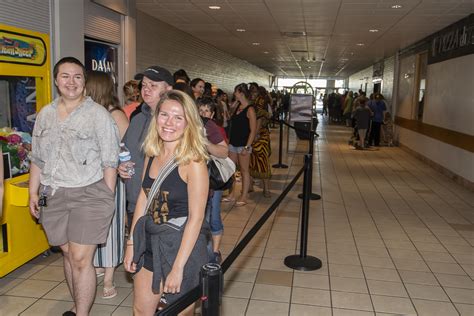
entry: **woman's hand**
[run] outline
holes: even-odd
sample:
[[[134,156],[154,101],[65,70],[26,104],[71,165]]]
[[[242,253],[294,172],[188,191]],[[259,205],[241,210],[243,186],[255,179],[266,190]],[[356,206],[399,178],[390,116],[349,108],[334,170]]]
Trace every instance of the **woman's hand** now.
[[[133,244],[131,244],[127,243],[126,249],[125,251],[124,262],[123,262],[125,270],[131,273],[135,273],[136,271],[136,263],[133,262]]]
[[[29,207],[30,213],[34,218],[39,219],[40,214],[39,207],[39,198],[38,194],[30,194],[29,201]]]
[[[166,293],[175,294],[180,292],[180,289],[183,278],[183,269],[175,268],[173,267],[171,271],[166,278],[165,284],[163,289],[164,293]]]

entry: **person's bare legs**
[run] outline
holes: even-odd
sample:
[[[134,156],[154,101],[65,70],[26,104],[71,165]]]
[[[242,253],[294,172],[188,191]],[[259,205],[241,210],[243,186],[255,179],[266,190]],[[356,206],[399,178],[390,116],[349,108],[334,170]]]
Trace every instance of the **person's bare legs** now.
[[[152,316],[155,314],[161,295],[153,293],[152,288],[152,282],[153,272],[150,271],[144,268],[143,268],[134,276],[134,299],[133,308],[134,316]],[[160,286],[160,292],[162,292],[162,283]]]
[[[242,177],[242,190],[240,198],[237,200],[240,202],[247,202],[248,196],[248,192],[250,185],[250,176],[249,169],[250,157],[250,153],[245,153],[247,154],[239,154],[238,157],[240,169]]]
[[[111,289],[114,287],[114,277],[115,267],[107,267],[103,270],[105,270],[104,275],[103,288],[106,289],[110,290]]]
[[[234,181],[229,191],[230,191],[228,199],[231,200],[235,200],[236,198],[236,181]],[[229,158],[234,162],[237,167],[238,164],[238,154],[233,152],[230,152],[229,150]]]
[[[67,243],[60,246],[60,247],[62,251],[63,255],[64,271],[67,283],[70,293],[71,297],[74,301],[74,291],[72,274],[72,270],[70,261],[69,244]],[[75,305],[71,310],[75,312],[76,308],[75,309]]]
[[[69,247],[69,259],[72,272],[72,279],[74,298],[77,316],[88,316],[91,307],[95,299],[96,285],[96,277],[95,270],[92,263],[93,258],[97,245],[83,245],[72,242],[69,242],[68,249]]]
[[[184,310],[180,313],[177,315],[182,316],[192,316],[194,315],[195,303],[194,303],[190,305]]]
[[[266,197],[270,197],[271,195],[270,191],[269,190],[269,180],[267,177],[266,179],[262,179],[263,185],[263,196]]]
[[[220,245],[222,238],[222,234],[215,234],[217,235],[212,235],[213,248],[213,252],[220,252]]]

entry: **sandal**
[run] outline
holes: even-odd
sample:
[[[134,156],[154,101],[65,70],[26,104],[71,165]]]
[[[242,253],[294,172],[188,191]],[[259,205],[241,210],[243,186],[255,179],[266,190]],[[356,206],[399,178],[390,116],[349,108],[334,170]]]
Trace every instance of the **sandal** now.
[[[99,278],[105,275],[105,269],[101,268],[96,268],[96,277]],[[101,270],[102,269],[104,270]]]
[[[226,197],[224,197],[223,199],[222,197],[222,202],[235,202],[235,199]]]
[[[235,204],[235,206],[239,207],[244,206],[248,204],[248,202],[244,201],[237,201]]]
[[[111,288],[107,288],[105,287],[103,288],[103,292],[102,299],[109,299],[114,298],[118,294],[116,289],[114,284]]]

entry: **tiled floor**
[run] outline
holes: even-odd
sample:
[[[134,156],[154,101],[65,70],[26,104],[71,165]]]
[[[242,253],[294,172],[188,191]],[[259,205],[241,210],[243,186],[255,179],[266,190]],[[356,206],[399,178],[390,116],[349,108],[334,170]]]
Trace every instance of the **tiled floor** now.
[[[302,202],[296,197],[302,188],[302,178],[281,205],[224,276],[223,315],[333,315],[426,315],[431,316],[474,315],[474,193],[463,188],[400,149],[383,147],[378,150],[354,151],[347,144],[349,130],[342,126],[324,125],[319,128],[320,137],[315,148],[313,179],[313,191],[322,194],[322,201],[310,201],[310,212],[308,254],[320,258],[324,264],[321,269],[309,272],[292,271],[283,264],[284,257],[299,252],[299,216]],[[0,315],[59,315],[72,305],[62,273],[61,255],[54,254],[48,257],[39,257],[0,280]],[[224,254],[228,254],[301,167],[308,142],[298,140],[290,133],[287,155],[285,148],[283,161],[290,165],[290,169],[274,169],[271,199],[262,198],[259,187],[252,195],[252,203],[240,208],[223,204],[225,229],[222,248]],[[91,315],[131,315],[132,285],[123,268],[118,268],[116,283],[119,287],[119,296],[110,300],[96,299]],[[273,163],[278,158],[277,130],[273,131]]]

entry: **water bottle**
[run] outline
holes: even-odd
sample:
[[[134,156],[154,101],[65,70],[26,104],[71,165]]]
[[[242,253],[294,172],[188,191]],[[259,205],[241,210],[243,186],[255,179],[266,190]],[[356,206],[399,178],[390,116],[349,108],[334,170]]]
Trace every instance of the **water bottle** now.
[[[126,169],[129,176],[133,176],[135,174],[135,170],[132,162],[131,161],[131,154],[129,150],[125,145],[124,143],[120,143],[120,148],[119,157],[120,163],[126,163]]]

